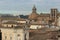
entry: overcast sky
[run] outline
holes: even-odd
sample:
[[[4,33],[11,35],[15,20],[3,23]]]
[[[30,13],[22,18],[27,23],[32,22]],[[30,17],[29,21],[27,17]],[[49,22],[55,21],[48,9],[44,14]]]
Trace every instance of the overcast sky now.
[[[11,13],[19,15],[17,14],[30,14],[32,10],[33,5],[36,5],[37,11],[38,13],[43,12],[50,12],[50,9],[53,8],[58,8],[60,11],[60,0],[0,0],[0,14],[4,13],[8,13],[13,14]]]

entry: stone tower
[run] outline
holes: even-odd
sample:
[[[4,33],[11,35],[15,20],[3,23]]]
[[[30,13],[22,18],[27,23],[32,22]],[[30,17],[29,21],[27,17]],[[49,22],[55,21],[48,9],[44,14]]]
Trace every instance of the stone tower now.
[[[56,24],[57,20],[57,16],[58,10],[56,8],[52,8],[51,11],[50,17],[53,23],[54,21]]]
[[[36,9],[35,4],[32,9],[32,13],[36,13]]]
[[[38,15],[36,11],[37,10],[35,6],[35,4],[32,9],[32,13],[29,15],[29,19],[32,20],[37,20],[35,19],[39,16]]]

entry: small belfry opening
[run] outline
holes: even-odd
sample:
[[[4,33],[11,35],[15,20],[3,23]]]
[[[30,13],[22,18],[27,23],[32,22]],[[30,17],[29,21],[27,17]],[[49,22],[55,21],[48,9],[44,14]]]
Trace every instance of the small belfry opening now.
[[[36,13],[36,9],[37,11],[35,4],[32,9],[32,13]]]

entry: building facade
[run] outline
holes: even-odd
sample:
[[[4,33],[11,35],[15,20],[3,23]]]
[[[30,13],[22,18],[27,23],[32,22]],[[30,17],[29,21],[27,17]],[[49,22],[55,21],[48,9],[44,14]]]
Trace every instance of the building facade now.
[[[52,8],[50,12],[51,13],[42,13],[38,14],[36,10],[37,10],[35,6],[32,8],[32,13],[30,14],[28,19],[30,19],[30,24],[34,24],[34,23],[42,25],[52,25],[59,26],[57,24],[57,20],[60,15],[60,13],[57,8]]]
[[[1,40],[29,40],[29,30],[25,28],[27,28],[28,27],[22,26],[12,26],[14,27],[10,26],[4,26],[6,27],[2,26],[1,25],[0,30],[1,35],[0,36]]]

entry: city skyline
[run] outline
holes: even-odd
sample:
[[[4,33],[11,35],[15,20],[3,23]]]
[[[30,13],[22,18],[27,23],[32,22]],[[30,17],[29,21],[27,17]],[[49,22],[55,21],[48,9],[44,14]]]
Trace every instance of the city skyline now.
[[[57,8],[60,12],[60,0],[0,0],[0,15],[1,13],[6,14],[6,13],[13,14],[11,13],[19,15],[17,14],[27,14],[31,13],[33,5],[35,5],[37,9],[38,14],[39,13],[44,12],[50,12],[51,7],[52,8]]]

